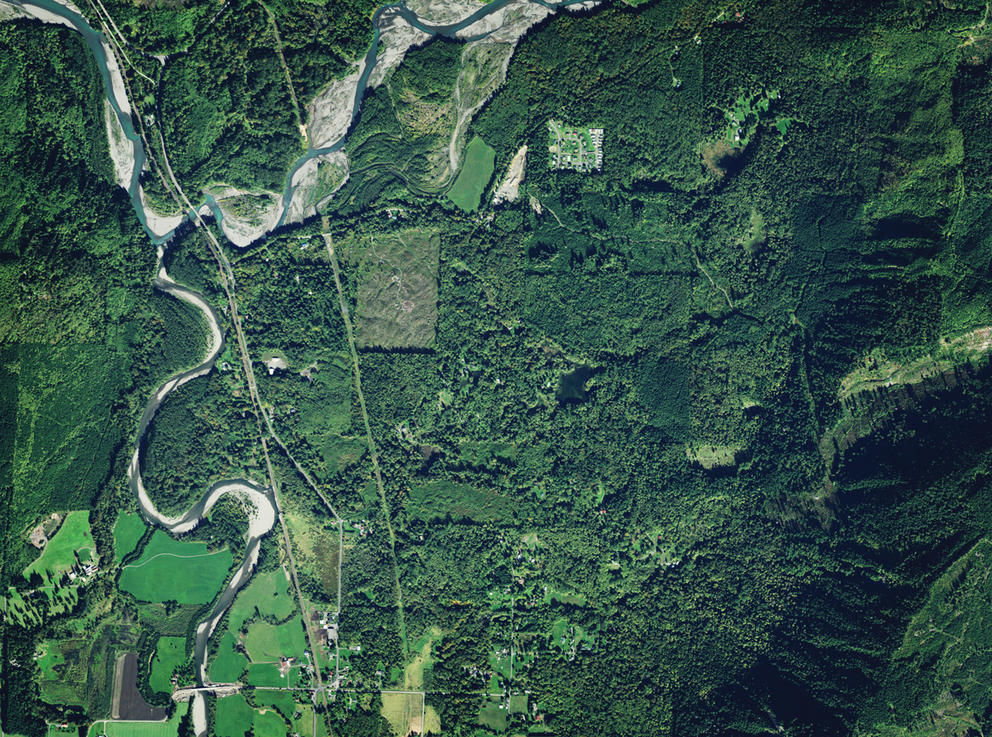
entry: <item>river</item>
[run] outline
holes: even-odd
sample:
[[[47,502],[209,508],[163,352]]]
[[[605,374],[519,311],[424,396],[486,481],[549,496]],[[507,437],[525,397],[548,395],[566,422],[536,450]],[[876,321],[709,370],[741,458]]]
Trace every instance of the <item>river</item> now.
[[[198,685],[209,685],[206,660],[209,638],[239,590],[248,580],[257,561],[261,540],[274,526],[278,513],[274,493],[271,489],[247,479],[228,479],[213,484],[187,512],[179,517],[169,517],[160,513],[146,492],[141,475],[141,450],[145,435],[159,407],[170,394],[189,380],[208,374],[223,349],[224,338],[219,315],[202,295],[172,280],[165,269],[166,244],[175,233],[175,229],[158,235],[149,228],[147,212],[140,196],[139,178],[147,160],[143,143],[132,121],[132,112],[116,59],[101,33],[95,30],[82,15],[54,0],[0,0],[30,12],[31,7],[41,8],[44,21],[64,23],[78,31],[94,56],[102,79],[106,98],[134,152],[134,164],[127,189],[135,213],[152,242],[158,246],[158,273],[153,283],[156,288],[192,306],[203,314],[209,328],[210,340],[204,359],[196,366],[172,376],[159,386],[147,403],[140,420],[128,473],[129,484],[146,520],[175,534],[182,534],[195,528],[223,494],[234,494],[246,500],[254,509],[249,525],[246,555],[206,619],[197,628],[194,656]],[[398,15],[416,29],[433,36],[453,38],[462,30],[518,0],[494,0],[456,23],[437,25],[428,24],[402,3],[382,5],[373,16],[374,35],[365,57],[352,105],[349,131],[358,116],[369,79],[377,63],[381,34],[394,20],[386,14]],[[278,226],[284,223],[295,189],[294,176],[309,160],[340,150],[347,140],[347,132],[331,145],[318,148],[310,147],[293,165],[287,174]],[[562,0],[558,2],[529,0],[550,10],[585,4],[589,0]],[[219,223],[223,216],[215,199],[207,194],[201,206],[207,206]],[[479,40],[495,32],[498,28],[461,40],[468,41]],[[193,220],[195,213],[189,213],[185,220]],[[202,711],[202,701],[195,706]]]

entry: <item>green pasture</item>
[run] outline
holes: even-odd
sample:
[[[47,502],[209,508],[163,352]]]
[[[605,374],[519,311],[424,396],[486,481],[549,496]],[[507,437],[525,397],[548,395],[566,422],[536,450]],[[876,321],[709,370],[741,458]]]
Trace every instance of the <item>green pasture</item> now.
[[[239,631],[245,622],[257,615],[282,620],[289,616],[295,611],[296,603],[289,590],[289,583],[283,570],[279,568],[274,570],[255,574],[249,584],[238,595],[230,610],[229,619],[229,629],[233,632]]]
[[[175,540],[161,530],[156,530],[139,560],[124,567],[119,580],[119,588],[143,601],[162,602],[173,600],[181,604],[203,604],[212,600],[217,594],[231,567],[233,560],[231,553],[227,550],[208,552],[206,544],[201,542],[182,542]]]
[[[286,737],[288,728],[284,720],[277,712],[269,711],[265,713],[255,712],[253,719],[253,737]]]
[[[318,716],[316,720],[316,734],[313,730],[314,720],[314,707],[308,704],[300,705],[301,714],[300,718],[294,721],[293,729],[302,737],[327,737],[326,722]]]
[[[149,680],[149,684],[154,691],[168,693],[172,691],[171,679],[175,668],[181,666],[186,660],[185,644],[186,640],[182,637],[160,637],[156,647],[156,653],[153,659]]]
[[[49,541],[38,558],[24,570],[24,577],[28,578],[33,573],[37,573],[46,580],[50,580],[52,575],[68,571],[75,565],[77,550],[81,562],[85,564],[95,560],[96,556],[95,548],[90,527],[88,511],[75,511],[67,513],[59,529]]]
[[[447,193],[448,198],[461,209],[467,212],[473,212],[478,209],[481,197],[493,174],[495,161],[495,150],[491,147],[479,136],[475,136],[468,145],[462,167],[454,183]]]
[[[118,563],[135,548],[146,529],[146,525],[139,514],[123,512],[119,515],[113,529],[115,556]]]
[[[289,692],[264,690],[255,692],[254,697],[256,704],[261,707],[272,707],[288,719],[292,719],[297,707],[294,698]]]
[[[241,653],[234,649],[235,638],[229,630],[223,635],[216,655],[210,666],[209,674],[212,681],[224,683],[235,682],[241,675],[248,664],[247,658]]]
[[[256,663],[277,660],[281,657],[301,657],[306,647],[302,618],[298,616],[283,624],[275,625],[260,621],[252,623],[249,628],[246,639],[246,648],[252,661]]]
[[[219,737],[244,737],[252,727],[254,712],[241,693],[216,699],[214,726],[213,734]]]
[[[292,666],[284,678],[280,673],[277,665],[270,663],[251,664],[248,669],[247,683],[252,686],[261,686],[295,688],[299,682],[300,666]]]

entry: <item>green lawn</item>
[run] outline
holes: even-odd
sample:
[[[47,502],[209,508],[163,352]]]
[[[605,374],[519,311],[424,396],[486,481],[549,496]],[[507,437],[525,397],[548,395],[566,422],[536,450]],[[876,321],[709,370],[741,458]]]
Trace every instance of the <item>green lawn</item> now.
[[[224,635],[220,643],[217,654],[210,666],[209,674],[211,679],[216,682],[228,683],[236,681],[244,671],[248,664],[248,660],[243,654],[234,650],[235,638],[229,630]]]
[[[495,150],[491,147],[479,136],[475,136],[468,145],[462,167],[454,183],[447,193],[448,198],[457,206],[467,212],[474,212],[479,206],[482,194],[492,177],[495,160]]]
[[[172,689],[171,679],[175,668],[180,666],[186,661],[185,644],[185,637],[160,637],[157,644],[156,654],[153,660],[149,679],[149,683],[152,689],[159,692],[171,693]]]
[[[119,515],[113,530],[115,553],[117,564],[133,550],[146,530],[146,526],[140,515],[126,512]]]
[[[25,578],[36,572],[48,581],[52,575],[70,570],[76,562],[76,550],[82,563],[86,563],[95,560],[96,554],[89,521],[89,511],[68,512],[56,534],[51,538],[38,558],[22,572]]]
[[[214,729],[213,734],[219,737],[243,737],[252,727],[254,712],[245,699],[240,693],[216,699]]]
[[[209,553],[205,542],[178,542],[163,531],[156,530],[139,560],[124,567],[119,580],[119,588],[134,595],[138,600],[154,602],[176,601],[181,604],[204,604],[212,600],[217,594],[231,567],[233,560],[228,549]]]
[[[98,737],[103,734],[109,737],[176,737],[179,722],[189,707],[189,702],[178,703],[176,711],[172,718],[164,722],[102,721],[94,722],[89,728],[88,737]]]
[[[284,624],[274,625],[261,621],[255,622],[250,625],[246,639],[246,647],[249,655],[253,662],[264,662],[277,660],[281,657],[293,657],[300,658],[306,648],[306,643],[301,616],[296,616]]]
[[[255,574],[248,586],[239,593],[231,608],[229,616],[229,629],[233,632],[239,631],[246,620],[250,619],[256,614],[281,620],[289,616],[295,611],[296,603],[289,591],[289,584],[281,567],[271,571]]]

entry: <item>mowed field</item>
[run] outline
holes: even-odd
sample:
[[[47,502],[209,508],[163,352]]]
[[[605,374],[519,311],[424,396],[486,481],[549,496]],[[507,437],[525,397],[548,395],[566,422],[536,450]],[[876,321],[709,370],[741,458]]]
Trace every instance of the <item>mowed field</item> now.
[[[216,699],[214,729],[211,734],[220,737],[243,737],[250,732],[253,737],[286,737],[289,730],[287,719],[271,707],[263,707],[259,710],[253,709],[241,694]],[[290,718],[296,707],[292,696],[284,694],[291,705]]]
[[[181,604],[205,604],[216,596],[232,565],[233,559],[228,549],[209,553],[206,544],[201,542],[178,542],[161,530],[156,530],[140,558],[122,569],[119,584],[121,590],[133,594],[139,601],[162,602],[173,600]]]
[[[481,138],[477,136],[471,140],[466,149],[464,163],[454,183],[447,193],[448,198],[457,206],[467,212],[473,212],[478,209],[483,192],[491,180],[494,169],[495,159],[495,150],[491,147]]]

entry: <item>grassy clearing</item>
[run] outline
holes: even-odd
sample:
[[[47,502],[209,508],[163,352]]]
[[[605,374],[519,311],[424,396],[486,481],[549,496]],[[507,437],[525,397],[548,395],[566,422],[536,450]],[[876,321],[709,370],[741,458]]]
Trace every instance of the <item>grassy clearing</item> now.
[[[71,570],[76,563],[76,555],[78,551],[79,561],[85,564],[95,560],[96,556],[95,546],[90,528],[88,511],[68,512],[61,526],[45,547],[40,556],[23,571],[26,579],[33,573],[37,573],[47,581],[52,580],[53,576]]]
[[[206,544],[201,542],[178,542],[159,529],[153,535],[139,560],[123,568],[119,583],[120,590],[133,594],[139,600],[153,602],[177,601],[182,604],[202,604],[211,601],[218,592],[233,562],[232,554],[227,549],[209,553]]]
[[[433,734],[437,735],[441,734],[441,724],[440,715],[433,706],[428,705],[425,707],[424,720],[424,734]]]
[[[239,694],[216,699],[214,726],[213,734],[219,737],[244,737],[252,727],[254,714],[253,710],[248,704],[244,696]]]
[[[152,689],[159,692],[170,693],[172,689],[171,679],[174,669],[182,665],[186,661],[185,638],[181,637],[162,637],[158,640],[155,656],[153,660],[149,679],[149,683]]]
[[[414,486],[411,491],[407,511],[413,516],[425,521],[450,519],[455,520],[469,519],[478,522],[497,521],[512,517],[512,506],[508,499],[488,490],[480,490],[470,485],[451,482],[446,480],[437,480],[428,483]]]
[[[433,642],[440,637],[441,631],[436,628],[432,629],[414,643],[412,649],[415,654],[410,662],[404,668],[403,686],[405,690],[420,690],[425,688],[425,679],[431,671],[433,662],[431,655]]]
[[[382,692],[382,707],[381,714],[389,723],[395,737],[406,737],[410,732],[422,733],[424,706],[424,695],[420,693],[406,693]]]
[[[358,281],[356,322],[358,347],[365,348],[429,347],[434,341],[437,319],[439,253],[440,241],[436,234],[426,230],[410,229],[362,243],[348,253],[349,262],[358,261]]]
[[[224,635],[219,646],[217,654],[210,666],[209,674],[212,681],[223,683],[235,682],[241,676],[248,664],[247,658],[241,653],[234,649],[236,640],[229,630]]]
[[[40,672],[41,680],[57,680],[60,676],[56,670],[57,666],[61,665],[65,663],[65,658],[56,640],[47,640],[40,646],[36,661]]]
[[[503,706],[500,699],[491,696],[480,708],[478,719],[479,724],[499,732],[505,731],[507,726],[507,711]]]
[[[509,698],[508,710],[510,714],[521,713],[526,714],[528,710],[528,695],[524,693],[522,694],[512,694]]]
[[[177,704],[177,709],[172,718],[164,722],[101,721],[95,722],[89,727],[88,737],[98,737],[102,735],[109,737],[176,737],[180,719],[185,715],[189,706],[189,702]]]
[[[469,143],[465,153],[464,163],[454,183],[447,193],[448,198],[461,209],[467,212],[473,212],[478,209],[482,194],[492,177],[495,161],[495,150],[491,147],[479,136],[475,136]]]
[[[281,657],[292,657],[301,658],[306,646],[302,619],[299,615],[280,625],[273,625],[266,622],[255,622],[250,625],[246,639],[246,647],[252,661],[257,663],[277,660]]]
[[[246,621],[257,615],[282,620],[291,615],[296,610],[296,602],[289,590],[289,583],[282,568],[255,575],[249,585],[239,594],[230,611],[229,628],[233,633],[239,631]]]
[[[119,515],[113,530],[116,563],[118,563],[135,548],[147,527],[139,514],[125,512]]]

